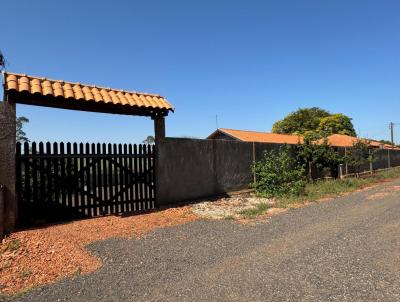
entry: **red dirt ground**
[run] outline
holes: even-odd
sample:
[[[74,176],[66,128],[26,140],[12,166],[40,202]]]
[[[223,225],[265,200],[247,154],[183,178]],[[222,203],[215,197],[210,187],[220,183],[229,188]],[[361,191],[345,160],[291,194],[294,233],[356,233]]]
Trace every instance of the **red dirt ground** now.
[[[181,207],[145,214],[125,217],[111,216],[77,221],[35,229],[19,231],[4,239],[0,244],[0,292],[7,294],[13,294],[37,286],[53,282],[61,278],[76,274],[87,273],[95,270],[102,265],[101,261],[85,250],[84,246],[92,242],[113,237],[124,237],[139,236],[155,229],[182,224],[195,220],[196,216],[192,213],[189,207]]]

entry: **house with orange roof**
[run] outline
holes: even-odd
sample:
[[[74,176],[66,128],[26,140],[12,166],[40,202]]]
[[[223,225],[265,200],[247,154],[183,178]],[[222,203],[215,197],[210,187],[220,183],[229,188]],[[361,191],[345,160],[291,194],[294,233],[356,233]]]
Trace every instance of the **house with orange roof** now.
[[[294,145],[299,143],[303,143],[303,137],[298,135],[280,134],[274,133],[243,130],[239,130],[223,128],[219,128],[207,137],[207,139],[216,139],[231,140],[247,142],[273,143],[278,144],[289,144]],[[348,135],[338,134],[334,134],[327,137],[328,143],[331,147],[351,148],[356,142],[361,141],[366,142],[371,148],[378,149],[385,149],[400,150],[400,148],[372,140],[354,137]],[[321,139],[316,142],[321,144],[325,139]]]
[[[273,143],[278,144],[297,144],[303,142],[303,138],[297,135],[279,134],[273,133],[252,131],[228,129],[224,128],[219,128],[207,137],[207,139],[214,139],[233,140],[247,142]]]
[[[353,146],[355,142],[362,141],[368,144],[371,148],[376,149],[388,149],[399,150],[400,148],[387,144],[384,144],[380,142],[372,140],[361,138],[354,137],[346,135],[340,134],[333,134],[327,137],[328,143],[328,144],[333,147],[339,147],[348,148]],[[320,143],[324,142],[323,141],[323,139],[317,141]]]

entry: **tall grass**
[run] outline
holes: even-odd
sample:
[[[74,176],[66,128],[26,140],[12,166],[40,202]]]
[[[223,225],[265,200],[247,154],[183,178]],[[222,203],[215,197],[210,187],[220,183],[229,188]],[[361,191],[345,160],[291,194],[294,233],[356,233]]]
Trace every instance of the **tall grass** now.
[[[349,178],[342,180],[338,179],[326,180],[321,180],[309,183],[306,186],[304,194],[298,196],[278,198],[278,205],[281,207],[286,207],[294,203],[300,203],[317,201],[317,200],[328,197],[334,197],[347,192],[351,192],[361,188],[378,182],[386,179],[399,178],[400,176],[400,168],[393,168],[395,169],[379,172],[377,173],[365,178]]]

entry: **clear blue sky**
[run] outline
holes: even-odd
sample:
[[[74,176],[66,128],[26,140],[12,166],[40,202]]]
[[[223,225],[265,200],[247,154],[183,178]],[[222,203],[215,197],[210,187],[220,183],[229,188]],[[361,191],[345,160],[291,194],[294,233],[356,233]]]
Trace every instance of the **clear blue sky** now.
[[[0,47],[9,63],[9,71],[130,90],[158,93],[166,97],[176,108],[176,112],[167,117],[167,136],[205,137],[215,129],[215,115],[218,114],[220,127],[266,131],[270,131],[274,122],[300,107],[318,106],[333,112],[342,112],[352,117],[356,129],[362,136],[389,139],[388,121],[400,122],[400,1],[373,0],[311,1],[187,1],[117,1],[20,1],[2,2],[2,25]],[[25,130],[32,140],[100,142],[140,142],[153,131],[152,121],[147,118],[79,112],[18,105],[17,113],[28,117],[31,121]]]

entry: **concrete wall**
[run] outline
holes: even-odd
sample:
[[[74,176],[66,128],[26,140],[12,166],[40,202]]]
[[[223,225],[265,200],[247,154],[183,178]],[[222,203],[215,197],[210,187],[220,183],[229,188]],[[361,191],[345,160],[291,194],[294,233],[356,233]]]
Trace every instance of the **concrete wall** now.
[[[156,153],[157,201],[159,205],[168,204],[186,201],[242,189],[248,188],[253,178],[251,171],[251,165],[253,161],[253,153],[255,155],[256,160],[261,157],[264,151],[280,147],[276,144],[269,144],[255,143],[253,148],[253,143],[228,140],[209,140],[178,138],[166,138],[157,142],[156,149]]]
[[[400,150],[376,149],[372,149],[373,155],[372,169],[374,170],[383,169],[387,168],[400,166]],[[369,161],[365,161],[365,163],[360,167],[360,172],[370,171],[371,167]],[[356,169],[348,165],[348,173],[355,173]],[[339,148],[339,153],[344,154],[345,153],[344,148]]]
[[[166,138],[159,141],[156,145],[156,159],[157,199],[158,205],[162,205],[183,202],[236,190],[248,188],[253,179],[251,168],[254,159],[259,161],[266,150],[279,149],[280,144],[252,143],[229,140],[209,140],[178,138]],[[388,153],[390,157],[391,167],[400,166],[400,151],[376,150],[375,156],[376,160],[373,164],[373,169],[388,168]],[[369,171],[370,167],[367,161],[360,171]],[[349,174],[354,172],[352,168],[348,167]],[[345,152],[339,148],[338,152]]]
[[[12,231],[16,223],[17,213],[17,206],[15,193],[16,171],[15,161],[16,131],[16,113],[15,104],[7,102],[0,102],[0,185],[4,185],[3,198],[2,197],[3,203],[0,208],[4,210],[0,214],[0,238],[3,232],[3,231],[8,232]]]

